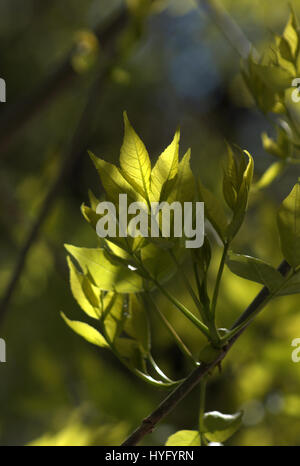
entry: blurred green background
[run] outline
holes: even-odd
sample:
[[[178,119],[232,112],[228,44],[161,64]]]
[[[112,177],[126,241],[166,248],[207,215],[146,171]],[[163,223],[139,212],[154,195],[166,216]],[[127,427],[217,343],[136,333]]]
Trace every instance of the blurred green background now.
[[[271,131],[269,124],[251,104],[239,76],[239,57],[207,14],[200,1],[160,0],[152,2],[105,0],[66,1],[50,0],[0,0],[0,75],[7,83],[7,103],[0,103],[0,226],[0,292],[4,295],[31,229],[46,200],[49,207],[28,252],[24,269],[3,315],[0,332],[7,344],[7,363],[0,363],[0,445],[118,445],[141,420],[154,409],[167,393],[148,386],[133,376],[107,351],[99,350],[78,337],[62,321],[58,311],[77,318],[82,314],[70,292],[63,243],[95,247],[95,234],[81,216],[80,207],[90,187],[99,196],[102,192],[98,177],[87,154],[87,148],[109,161],[117,161],[123,136],[122,111],[126,109],[132,122],[154,159],[170,141],[179,123],[182,133],[182,153],[191,146],[193,173],[200,174],[204,183],[219,193],[225,147],[224,140],[237,143],[253,153],[257,178],[273,159],[261,149],[261,131]],[[238,341],[223,364],[223,370],[210,378],[208,389],[208,409],[231,413],[238,409],[245,411],[243,428],[228,442],[233,445],[300,445],[300,366],[291,361],[291,341],[300,336],[299,295],[274,300]],[[234,251],[249,253],[278,265],[281,260],[276,223],[276,208],[300,175],[291,167],[272,187],[256,196],[250,206],[246,223],[235,241]],[[263,50],[274,32],[281,32],[289,13],[287,1],[251,0],[221,2],[259,50]],[[259,290],[259,286],[238,278],[226,270],[218,311],[220,327],[230,326]],[[175,430],[196,428],[198,393],[195,389],[143,443],[147,445],[162,445]],[[152,317],[154,356],[171,375],[178,378],[190,370],[159,321]],[[195,351],[202,344],[190,326],[158,295],[159,301],[184,339]],[[176,276],[169,285],[183,302],[191,304]],[[53,186],[63,163],[65,168],[63,177]],[[215,270],[220,252],[216,246],[214,257]],[[300,16],[300,3],[295,1],[294,6]]]

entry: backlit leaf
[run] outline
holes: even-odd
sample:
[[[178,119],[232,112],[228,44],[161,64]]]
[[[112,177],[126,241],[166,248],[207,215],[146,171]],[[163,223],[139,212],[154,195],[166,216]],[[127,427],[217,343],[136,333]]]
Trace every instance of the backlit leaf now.
[[[194,430],[181,430],[172,435],[167,439],[166,446],[200,446],[201,444],[199,432]]]
[[[155,165],[152,170],[151,175],[151,200],[154,201],[164,200],[164,193],[166,189],[168,183],[177,175],[178,169],[178,160],[179,148],[180,132],[181,131],[177,130],[174,137],[173,141],[171,143],[159,157]]]
[[[61,313],[62,316],[65,321],[70,328],[76,333],[83,337],[84,339],[93,344],[100,347],[107,347],[109,346],[105,339],[104,338],[95,328],[91,326],[86,323],[78,321],[73,321],[69,319],[64,315],[66,314]]]
[[[300,263],[300,182],[298,182],[288,196],[283,202],[278,213],[278,224],[281,243],[281,248],[284,256],[288,262],[293,267],[297,267]]]
[[[120,158],[120,162],[122,173],[126,179],[145,199],[149,199],[150,187],[151,164],[149,156],[144,144],[131,125],[128,119],[126,112],[124,112],[124,119],[125,131],[123,144],[121,148]]]
[[[72,293],[81,308],[91,317],[98,319],[99,317],[99,313],[97,309],[99,308],[99,290],[92,284],[88,281],[87,277],[78,271],[68,256],[67,260],[70,272],[70,284]]]
[[[68,252],[76,259],[84,273],[88,274],[92,277],[93,281],[101,290],[114,291],[122,293],[140,292],[143,288],[142,279],[133,271],[124,265],[111,263],[106,254],[104,249],[98,248],[82,248],[69,245],[65,245]]]
[[[234,434],[239,428],[241,424],[242,420],[242,411],[232,415],[223,414],[217,411],[212,411],[204,414],[204,420],[205,436],[209,441],[216,442],[224,442]]]
[[[199,180],[197,184],[198,192],[198,196],[200,201],[204,202],[205,215],[212,225],[224,243],[225,242],[227,223],[227,218],[224,212],[223,207],[213,193],[211,193]]]
[[[142,301],[140,297],[132,293],[129,297],[129,315],[126,321],[124,329],[125,329],[126,333],[140,343],[142,350],[146,353],[148,353],[150,348],[150,331],[149,324],[145,308]]]
[[[89,152],[89,154],[99,174],[101,181],[106,193],[108,199],[112,201],[118,206],[119,200],[119,194],[127,194],[129,202],[134,202],[140,200],[135,190],[131,185],[124,177],[119,168],[112,164],[101,159],[96,157],[93,153]]]
[[[189,202],[193,201],[195,194],[195,181],[190,165],[191,150],[189,149],[183,157],[179,163],[178,168],[178,172],[171,189],[168,195],[167,202],[171,203],[175,201],[184,202]]]

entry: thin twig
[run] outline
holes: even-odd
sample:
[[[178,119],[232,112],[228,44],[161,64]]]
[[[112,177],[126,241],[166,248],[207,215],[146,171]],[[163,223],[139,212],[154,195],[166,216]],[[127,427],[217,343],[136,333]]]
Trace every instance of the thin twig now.
[[[161,403],[148,417],[143,420],[141,424],[128,438],[121,446],[132,446],[137,445],[144,436],[152,431],[159,422],[164,418],[177,406],[179,402],[187,396],[191,391],[203,378],[207,374],[219,364],[224,358],[234,343],[251,323],[252,322],[248,320],[251,315],[256,314],[257,309],[261,306],[269,295],[269,291],[268,288],[264,287],[240,317],[234,324],[232,329],[241,324],[242,322],[247,321],[244,327],[240,329],[238,333],[232,337],[225,347],[221,351],[216,359],[209,364],[202,364],[187,377],[184,382],[180,385],[165,399]],[[291,269],[287,262],[283,261],[278,270],[284,277]]]

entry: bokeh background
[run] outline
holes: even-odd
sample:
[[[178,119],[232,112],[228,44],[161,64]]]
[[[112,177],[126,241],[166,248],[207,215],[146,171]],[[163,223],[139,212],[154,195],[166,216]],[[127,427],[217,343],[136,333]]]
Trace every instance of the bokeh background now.
[[[62,309],[69,317],[80,317],[81,313],[70,292],[63,243],[95,247],[95,234],[81,216],[80,206],[87,198],[89,187],[100,197],[102,190],[98,177],[87,154],[87,148],[109,161],[117,161],[122,140],[122,112],[125,108],[154,160],[170,141],[179,123],[182,133],[182,153],[191,146],[193,170],[208,187],[219,193],[226,139],[248,149],[254,156],[257,178],[273,160],[261,147],[261,131],[271,131],[268,121],[252,106],[239,75],[240,58],[224,37],[200,1],[156,0],[148,12],[139,1],[99,0],[72,1],[44,0],[0,0],[0,75],[7,83],[7,103],[0,103],[0,242],[0,290],[2,295],[0,336],[7,341],[7,363],[0,363],[0,445],[119,445],[140,420],[154,409],[166,393],[146,385],[132,375],[107,351],[98,349],[81,339],[66,327],[59,314]],[[280,298],[270,304],[236,344],[224,363],[222,372],[211,377],[208,388],[207,409],[230,413],[242,408],[245,413],[242,429],[227,443],[234,445],[300,445],[300,366],[291,361],[291,341],[300,336],[299,296]],[[287,170],[275,184],[252,199],[245,225],[233,244],[235,251],[249,253],[278,265],[281,260],[276,223],[276,209],[299,176],[294,167]],[[272,33],[281,32],[289,15],[288,2],[263,0],[222,0],[223,5],[257,48],[262,51],[272,39]],[[219,326],[230,326],[259,290],[258,286],[234,276],[226,269],[218,309]],[[169,435],[180,429],[196,429],[198,393],[195,389],[143,443],[147,445],[163,445]],[[157,320],[152,319],[154,355],[173,377],[185,376],[189,370],[173,342]],[[157,300],[195,352],[202,343],[192,328],[157,294]],[[168,285],[183,302],[190,303],[177,276]],[[10,297],[8,287],[19,266],[22,271]],[[216,245],[211,278],[212,284],[220,252]],[[300,16],[300,3],[295,1],[294,6]]]

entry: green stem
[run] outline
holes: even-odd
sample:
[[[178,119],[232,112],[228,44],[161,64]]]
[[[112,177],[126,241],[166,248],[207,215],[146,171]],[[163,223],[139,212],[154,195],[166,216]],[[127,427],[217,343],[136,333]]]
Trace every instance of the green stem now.
[[[171,257],[182,277],[184,283],[197,308],[198,309],[203,320],[205,321],[207,320],[204,312],[203,311],[203,307],[201,302],[197,297],[185,273],[182,266],[178,263],[177,259],[173,252],[169,249],[169,253]]]
[[[193,267],[195,279],[197,287],[198,295],[200,300],[201,292],[201,286],[199,274],[197,262],[193,260]]]
[[[171,302],[186,316],[206,337],[210,340],[211,340],[211,336],[208,327],[204,324],[190,311],[181,303],[174,297],[155,280],[153,280],[156,285],[169,300]]]
[[[206,301],[202,300],[203,307],[199,309],[200,314],[204,322],[208,325],[209,325],[210,321],[210,308],[209,297]],[[199,301],[201,299],[202,289],[197,262],[193,260],[193,266],[194,274],[198,292],[199,297]],[[205,292],[207,296],[207,278],[206,273],[203,279],[205,291]]]
[[[211,340],[211,336],[208,327],[204,324],[190,311],[181,303],[173,296],[154,278],[152,276],[149,272],[144,266],[141,260],[135,255],[132,257],[137,261],[138,265],[141,269],[146,275],[148,279],[152,281],[168,299],[179,310],[210,340]]]
[[[197,365],[197,364],[190,351],[179,336],[174,328],[166,318],[164,315],[157,306],[155,302],[150,293],[147,293],[148,298],[150,299],[153,304],[153,307],[159,317],[160,317],[167,329],[174,339],[178,347],[185,356],[192,361],[193,365]]]
[[[221,281],[224,269],[226,259],[229,246],[229,243],[225,243],[222,255],[216,280],[214,292],[212,301],[211,310],[212,318],[213,322],[215,322],[216,308],[220,286]]]
[[[206,396],[206,392],[207,376],[206,376],[201,380],[200,385],[200,396],[199,417],[199,433],[201,442],[201,446],[205,446],[207,445],[207,441],[204,434],[205,430],[204,425],[205,403]]]

